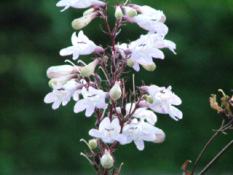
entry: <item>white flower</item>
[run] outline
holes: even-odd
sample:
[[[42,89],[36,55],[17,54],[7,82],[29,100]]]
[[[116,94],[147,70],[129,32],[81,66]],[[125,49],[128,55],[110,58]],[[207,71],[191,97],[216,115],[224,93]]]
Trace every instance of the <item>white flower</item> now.
[[[48,68],[47,73],[47,77],[51,79],[53,78],[57,78],[67,75],[71,74],[78,71],[75,69],[80,69],[77,65],[76,67],[69,65],[62,65],[58,66],[52,66]]]
[[[138,15],[132,18],[130,18],[126,16],[124,16],[124,20],[128,21],[132,23],[136,23],[142,28],[148,31],[150,32],[148,33],[153,33],[157,32],[159,35],[164,36],[168,33],[168,28],[164,23],[160,22],[158,16],[156,15],[149,16],[141,14]]]
[[[146,119],[147,121],[148,122],[153,125],[157,122],[157,118],[156,114],[153,114],[155,113],[149,110],[146,109],[148,108],[138,108],[138,110],[137,108],[132,116],[133,117],[141,119]],[[135,108],[135,104],[132,105],[132,107],[131,107],[131,103],[128,103],[126,106],[126,113],[128,116],[131,111],[132,112]],[[131,110],[130,112],[130,107],[131,109]]]
[[[149,6],[143,6],[135,5],[131,5],[131,7],[136,9],[136,10],[144,15],[150,16],[154,16],[154,18],[155,18],[160,22],[164,23],[166,21],[166,17],[162,11],[158,10],[155,9]]]
[[[88,91],[84,86],[82,89],[82,94],[84,99],[79,100],[75,105],[74,108],[74,112],[77,113],[78,113],[86,109],[85,115],[88,117],[89,117],[94,113],[95,109],[95,108],[99,108],[106,109],[107,108],[107,104],[105,103],[105,99],[106,93],[101,90],[98,90],[92,87],[89,87]]]
[[[127,138],[127,143],[131,143],[133,140],[136,146],[139,150],[143,150],[144,148],[144,141],[149,141],[153,142],[156,141],[156,134],[161,134],[161,129],[157,128],[150,124],[145,122],[142,119],[139,123],[135,118],[130,124],[125,125],[123,129],[123,133]]]
[[[163,87],[159,87],[155,85],[151,85],[146,87],[149,94],[153,99],[153,104],[151,104],[149,105],[152,110],[156,112],[164,114],[168,114],[175,120],[182,119],[182,112],[178,109],[171,105],[180,105],[182,102],[180,98],[171,91],[171,86],[170,86],[167,88]]]
[[[62,84],[58,82],[58,84],[52,84],[53,88],[53,91],[49,93],[45,96],[44,101],[46,103],[53,103],[52,107],[54,110],[58,108],[62,104],[64,106],[69,102],[72,96],[81,84],[77,82],[73,79],[69,81],[66,84],[62,85]]]
[[[144,65],[152,65],[153,63],[153,58],[164,59],[164,55],[162,51],[158,49],[154,43],[153,37],[150,36],[152,35],[141,35],[139,39],[135,41],[130,43],[129,47],[132,53],[130,59],[132,59],[135,63],[133,67],[136,71],[139,71],[140,69],[139,64]]]
[[[103,140],[103,142],[108,143],[114,143],[112,142],[117,141],[121,143],[121,144],[125,144],[126,142],[126,137],[122,134],[120,134],[121,127],[120,126],[118,118],[113,119],[111,123],[109,117],[105,117],[101,122],[98,130],[96,129],[92,129],[89,131],[89,135],[93,137],[99,138]]]
[[[87,36],[85,35],[84,35],[83,31],[80,31],[77,38],[76,33],[77,32],[74,32],[71,39],[73,46],[68,47],[63,49],[60,51],[60,55],[63,56],[72,55],[73,53],[73,60],[74,60],[78,59],[79,55],[86,55],[90,54],[94,52],[97,46],[95,45],[93,41],[89,40]]]
[[[105,7],[106,5],[105,3],[97,0],[61,0],[55,5],[58,7],[64,7],[64,9],[60,11],[62,12],[66,10],[70,7],[76,8],[79,9],[87,8],[91,6],[100,7]]]

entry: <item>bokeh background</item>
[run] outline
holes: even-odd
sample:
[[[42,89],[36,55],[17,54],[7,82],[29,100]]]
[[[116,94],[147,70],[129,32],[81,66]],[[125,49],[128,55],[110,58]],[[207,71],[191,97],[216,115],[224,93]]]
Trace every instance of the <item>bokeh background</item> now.
[[[82,138],[89,139],[88,130],[94,126],[95,118],[85,118],[83,113],[77,115],[73,113],[74,102],[70,102],[67,107],[62,107],[55,111],[51,110],[51,105],[44,104],[43,99],[50,90],[47,84],[46,69],[51,66],[63,64],[66,58],[59,56],[59,50],[70,45],[70,40],[73,30],[70,24],[73,19],[81,16],[83,10],[70,9],[62,13],[55,6],[57,0],[13,0],[0,2],[0,175],[55,175],[94,174],[88,163],[79,153],[88,148],[78,141]],[[146,150],[139,152],[133,144],[119,147],[116,155],[117,163],[124,162],[122,174],[141,174],[145,175],[164,174],[181,174],[181,166],[185,160],[189,159],[194,161],[204,145],[213,133],[211,129],[216,129],[220,124],[221,120],[219,115],[209,107],[208,97],[213,93],[217,93],[217,89],[221,88],[228,94],[232,95],[233,81],[232,77],[233,71],[233,0],[176,0],[132,0],[133,3],[141,5],[145,4],[164,11],[167,17],[166,23],[169,28],[169,33],[166,38],[173,41],[177,44],[177,56],[165,49],[166,60],[156,60],[157,68],[155,72],[149,73],[143,70],[138,73],[134,72],[136,76],[137,84],[140,85],[142,80],[147,84],[156,84],[160,86],[167,86],[172,85],[174,92],[182,98],[183,104],[179,107],[183,112],[184,116],[183,120],[177,122],[164,115],[158,115],[159,119],[156,125],[164,130],[167,136],[165,142],[161,144],[146,143]],[[109,43],[108,37],[101,32],[99,24],[104,25],[100,19],[96,19],[90,25],[83,29],[86,35],[97,44],[105,46]],[[217,152],[232,139],[232,133],[220,136],[207,151],[199,165],[199,169],[206,165]],[[209,174],[216,174],[233,173],[233,149],[231,149],[215,164]],[[130,24],[122,28],[122,32],[116,40],[124,42],[137,39],[141,33],[147,33],[134,24]],[[112,7],[117,1],[109,0],[109,12],[111,27],[114,23],[114,11]],[[85,60],[85,56],[80,58]]]

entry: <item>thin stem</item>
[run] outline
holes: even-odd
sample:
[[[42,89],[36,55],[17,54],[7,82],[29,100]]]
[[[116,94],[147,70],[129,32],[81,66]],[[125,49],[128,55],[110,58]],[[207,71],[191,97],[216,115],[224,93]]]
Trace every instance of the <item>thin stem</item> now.
[[[212,161],[210,161],[208,165],[198,174],[200,175],[204,175],[202,174],[206,173],[206,170],[207,172],[219,158],[233,145],[233,140],[231,140],[218,154],[214,157]]]
[[[200,159],[203,155],[210,144],[216,137],[219,133],[220,132],[215,132],[215,133],[207,143],[204,147],[196,160],[196,161],[193,168],[191,175],[194,175],[195,169],[200,160]]]
[[[196,160],[192,170],[191,175],[194,175],[195,169],[200,160],[200,159],[203,155],[208,147],[211,143],[221,131],[219,131],[215,132],[215,133],[207,143],[204,147]],[[223,118],[221,126],[219,130],[221,130],[225,122],[225,121]]]

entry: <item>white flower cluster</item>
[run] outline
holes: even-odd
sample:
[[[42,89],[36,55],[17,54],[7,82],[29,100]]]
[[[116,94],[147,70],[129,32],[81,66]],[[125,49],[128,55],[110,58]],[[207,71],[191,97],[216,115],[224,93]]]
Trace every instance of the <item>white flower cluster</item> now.
[[[159,143],[163,142],[165,138],[165,133],[160,129],[154,126],[157,121],[157,115],[154,113],[167,114],[173,119],[176,120],[182,119],[182,112],[174,106],[181,104],[181,99],[171,91],[171,87],[166,88],[153,85],[148,86],[144,85],[138,88],[136,92],[131,93],[130,103],[127,103],[128,99],[125,87],[125,81],[121,76],[123,73],[126,65],[134,68],[138,72],[141,64],[147,71],[152,71],[156,68],[152,58],[160,59],[164,59],[164,53],[159,49],[168,48],[175,54],[176,45],[171,41],[163,39],[168,31],[168,27],[164,23],[166,18],[162,11],[156,10],[148,6],[142,6],[131,4],[117,4],[115,14],[117,22],[113,31],[110,30],[107,19],[106,6],[104,2],[96,0],[62,0],[57,3],[57,7],[64,7],[63,12],[70,7],[79,9],[92,7],[85,11],[82,17],[75,19],[72,23],[73,28],[77,30],[81,29],[89,24],[94,18],[99,17],[105,21],[113,46],[105,48],[98,46],[86,36],[82,30],[79,31],[78,36],[75,31],[71,38],[72,45],[59,51],[61,56],[73,55],[73,60],[77,60],[80,56],[94,54],[93,61],[87,64],[80,60],[78,62],[82,65],[76,65],[70,61],[71,65],[51,66],[47,71],[47,75],[50,79],[49,84],[53,91],[48,93],[44,99],[45,103],[53,103],[51,108],[56,109],[62,104],[64,106],[73,98],[76,102],[73,112],[78,113],[85,110],[86,117],[95,116],[97,120],[96,128],[90,130],[89,135],[100,140],[99,144],[103,143],[107,145],[104,152],[102,149],[101,155],[108,154],[108,159],[112,160],[109,156],[114,150],[109,150],[109,145],[113,145],[118,142],[123,145],[133,142],[139,150],[144,150],[144,141]],[[128,22],[139,24],[138,25],[149,32],[148,34],[142,35],[135,41],[115,45],[115,38],[118,33],[117,31],[122,22]],[[106,80],[102,80],[95,71],[96,66],[103,70]],[[103,86],[103,82],[108,83]],[[100,161],[105,162],[105,160]]]

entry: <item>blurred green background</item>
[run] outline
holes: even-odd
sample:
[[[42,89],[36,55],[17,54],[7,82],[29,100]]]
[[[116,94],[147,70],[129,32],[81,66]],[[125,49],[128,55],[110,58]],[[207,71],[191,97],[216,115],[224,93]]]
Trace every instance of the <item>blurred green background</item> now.
[[[60,14],[60,9],[55,7],[57,0],[13,0],[0,2],[0,145],[0,175],[52,175],[95,174],[87,161],[79,153],[87,149],[86,146],[78,141],[82,138],[89,139],[88,130],[94,126],[95,118],[87,118],[82,114],[74,114],[73,110],[74,102],[70,102],[66,107],[62,107],[55,111],[51,110],[51,105],[44,104],[43,99],[50,90],[47,84],[46,69],[51,66],[63,64],[65,59],[72,59],[59,56],[59,50],[71,45],[70,39],[73,32],[70,24],[73,19],[81,16],[83,10],[70,9]],[[177,56],[165,49],[166,60],[156,60],[157,68],[155,72],[149,73],[143,70],[135,74],[138,86],[142,80],[147,84],[156,84],[160,86],[167,86],[172,85],[174,92],[182,98],[183,104],[179,107],[183,112],[184,116],[183,120],[177,122],[164,115],[159,115],[157,126],[165,131],[167,137],[164,143],[160,144],[146,143],[146,149],[140,153],[133,144],[119,147],[116,154],[117,163],[124,162],[122,174],[177,174],[181,174],[180,166],[188,159],[194,161],[204,145],[213,133],[212,130],[219,127],[221,120],[220,116],[209,107],[208,97],[213,93],[217,93],[217,89],[221,88],[228,94],[232,95],[233,81],[232,77],[233,69],[233,0],[153,0],[132,0],[132,4],[149,5],[157,9],[163,10],[167,18],[166,23],[170,29],[166,39],[174,41],[177,45]],[[98,24],[104,24],[99,18],[83,29],[86,35],[97,44],[105,46],[109,43],[108,37],[101,32]],[[233,149],[231,149],[217,162],[209,174],[222,174],[226,173],[233,174]],[[213,144],[204,156],[198,168],[202,168],[232,138],[232,132],[227,135],[221,135]],[[132,23],[122,28],[122,32],[116,40],[123,42],[137,39],[141,33],[147,33]],[[112,6],[117,2],[109,0],[109,11],[111,27],[114,23]]]

